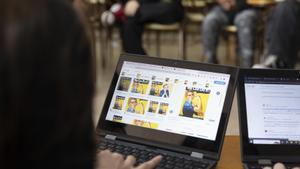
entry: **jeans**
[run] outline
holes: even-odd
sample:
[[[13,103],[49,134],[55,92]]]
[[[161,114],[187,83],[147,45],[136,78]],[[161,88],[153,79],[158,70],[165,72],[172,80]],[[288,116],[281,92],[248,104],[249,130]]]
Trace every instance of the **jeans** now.
[[[242,62],[241,66],[246,67],[251,67],[253,63],[254,49],[254,43],[256,28],[257,14],[256,10],[252,9],[246,9],[239,12],[234,16],[233,21],[234,24],[237,28],[238,43],[239,47],[238,55],[241,56]],[[204,51],[204,55],[209,63],[217,63],[217,57],[216,53],[218,44],[218,40],[224,26],[229,25],[230,23],[230,19],[226,12],[219,6],[215,6],[209,13],[204,20],[203,25],[202,31],[203,39]]]

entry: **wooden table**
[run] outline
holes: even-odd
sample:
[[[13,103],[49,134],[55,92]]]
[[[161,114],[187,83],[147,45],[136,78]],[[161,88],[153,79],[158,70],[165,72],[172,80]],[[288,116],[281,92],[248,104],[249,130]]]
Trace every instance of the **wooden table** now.
[[[244,168],[242,166],[240,150],[240,136],[226,136],[225,139],[224,143],[220,160],[217,165],[216,169],[240,169]]]

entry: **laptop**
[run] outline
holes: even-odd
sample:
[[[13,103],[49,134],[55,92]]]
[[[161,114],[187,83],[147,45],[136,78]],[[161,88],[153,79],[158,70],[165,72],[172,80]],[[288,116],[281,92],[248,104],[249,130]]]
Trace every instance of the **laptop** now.
[[[285,163],[288,167],[296,166],[300,166],[300,70],[276,70],[266,69],[262,70],[256,69],[240,69],[239,73],[237,93],[238,93],[238,102],[240,125],[241,147],[242,160],[245,168],[261,168],[264,166],[272,166],[274,163],[279,162]]]
[[[116,152],[126,155],[133,154],[137,159],[137,164],[144,162],[159,154],[163,155],[163,159],[157,168],[211,168],[215,166],[219,160],[223,141],[234,94],[237,75],[237,69],[232,67],[192,62],[166,59],[144,56],[129,54],[122,54],[118,62],[102,111],[97,128],[97,132],[100,140],[98,146],[99,150],[109,149]]]

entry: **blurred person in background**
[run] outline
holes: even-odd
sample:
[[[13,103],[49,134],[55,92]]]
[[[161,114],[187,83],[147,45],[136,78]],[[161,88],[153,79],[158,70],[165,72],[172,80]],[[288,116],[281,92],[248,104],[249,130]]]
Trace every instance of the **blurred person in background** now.
[[[184,10],[181,4],[181,0],[127,0],[125,4],[124,12],[126,16],[126,18],[121,26],[121,34],[123,50],[128,53],[141,54],[147,54],[143,47],[142,39],[142,35],[144,28],[145,24],[150,23],[170,24],[183,20]]]
[[[0,168],[7,169],[27,168],[34,169],[72,169],[76,168],[89,169],[132,169],[135,162],[134,156],[127,156],[125,160],[122,155],[105,150],[100,152],[96,158],[96,150],[92,117],[92,103],[94,92],[94,84],[92,76],[92,60],[87,36],[82,22],[73,8],[71,2],[66,0],[28,0],[24,1],[14,0],[0,0],[0,128]],[[159,163],[161,157],[157,157],[152,160],[140,165],[136,169],[152,169]]]
[[[300,0],[287,0],[278,3],[273,10],[270,15],[267,21],[266,32],[266,37],[267,53],[265,61],[260,65],[256,65],[253,67],[260,68],[287,68],[291,69],[295,67],[300,50]]]
[[[147,54],[143,47],[142,36],[144,30],[144,26],[148,23],[170,24],[174,23],[179,22],[183,19],[184,14],[184,10],[181,4],[181,0],[115,0],[107,3],[107,7],[110,8],[101,14],[101,19],[102,25],[110,29],[111,26],[115,25],[120,28],[120,34],[122,41],[122,46],[124,51],[128,53],[141,54]]]
[[[217,56],[217,48],[220,34],[221,34],[225,26],[234,24],[237,28],[238,43],[239,51],[238,55],[240,56],[242,61],[241,66],[246,67],[251,67],[253,63],[254,49],[254,44],[256,28],[257,18],[257,11],[251,8],[246,4],[246,0],[217,0],[218,4],[211,10],[205,18],[203,23],[202,30],[203,41],[204,49],[204,56],[208,63],[218,63]]]

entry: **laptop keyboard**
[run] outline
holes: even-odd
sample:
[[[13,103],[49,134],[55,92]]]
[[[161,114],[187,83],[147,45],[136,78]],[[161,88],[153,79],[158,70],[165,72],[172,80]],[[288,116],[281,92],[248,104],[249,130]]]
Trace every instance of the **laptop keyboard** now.
[[[208,167],[209,163],[195,159],[191,157],[183,157],[178,155],[170,154],[164,152],[160,152],[150,149],[141,148],[133,145],[127,145],[121,142],[118,142],[105,139],[106,140],[101,140],[101,142],[98,146],[99,151],[109,149],[110,151],[119,153],[125,155],[123,156],[132,155],[136,158],[136,165],[138,165],[149,160],[158,155],[162,155],[163,157],[162,161],[160,163],[157,168],[158,169],[204,169]]]

